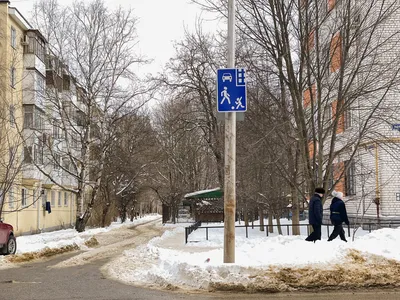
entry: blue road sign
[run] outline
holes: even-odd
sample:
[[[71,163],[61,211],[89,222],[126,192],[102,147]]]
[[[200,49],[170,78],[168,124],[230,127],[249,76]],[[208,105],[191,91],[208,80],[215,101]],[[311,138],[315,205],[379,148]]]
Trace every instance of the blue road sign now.
[[[246,78],[245,69],[219,69],[217,72],[217,92],[218,112],[243,112],[247,110],[246,91]]]

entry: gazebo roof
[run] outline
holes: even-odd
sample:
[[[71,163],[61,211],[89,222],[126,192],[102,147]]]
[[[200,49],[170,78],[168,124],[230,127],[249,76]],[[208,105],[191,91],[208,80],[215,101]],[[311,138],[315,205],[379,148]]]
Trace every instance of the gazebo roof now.
[[[184,197],[186,199],[205,199],[222,198],[223,196],[223,190],[220,189],[222,188],[214,188],[216,189],[211,189],[198,191],[186,194]]]

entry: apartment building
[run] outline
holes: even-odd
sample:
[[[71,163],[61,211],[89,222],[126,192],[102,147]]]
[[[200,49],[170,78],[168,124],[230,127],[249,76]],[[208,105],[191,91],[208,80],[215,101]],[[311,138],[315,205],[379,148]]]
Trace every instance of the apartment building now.
[[[0,65],[0,72],[5,75],[0,76],[0,100],[3,112],[7,112],[1,119],[1,127],[6,130],[1,130],[1,143],[6,149],[2,149],[1,156],[1,173],[3,181],[0,193],[3,204],[3,208],[1,216],[5,222],[12,224],[17,234],[23,234],[54,230],[60,228],[70,227],[74,224],[76,212],[75,195],[72,191],[77,184],[67,171],[69,167],[63,164],[61,155],[56,154],[58,150],[62,151],[65,141],[65,137],[58,126],[63,115],[59,112],[67,106],[65,100],[60,107],[48,95],[56,91],[61,95],[66,94],[71,101],[77,101],[75,85],[69,76],[64,74],[65,66],[54,63],[55,58],[47,54],[47,41],[38,30],[34,29],[16,8],[10,6],[9,1],[0,0],[0,53],[6,54],[1,56]],[[75,98],[69,96],[75,93]],[[79,151],[77,146],[74,151]]]
[[[335,158],[333,164],[332,181],[336,183],[335,189],[344,192],[348,213],[353,222],[387,222],[400,220],[400,109],[399,101],[400,95],[397,88],[398,68],[396,62],[400,55],[399,41],[400,17],[398,1],[384,3],[372,1],[365,5],[352,1],[325,0],[319,3],[319,19],[318,26],[311,22],[308,39],[309,52],[316,52],[316,38],[318,30],[320,61],[328,63],[329,67],[319,92],[315,83],[303,92],[303,107],[311,107],[317,97],[317,93],[321,93],[324,124],[329,127],[334,119],[338,120],[336,128],[329,129],[336,133]],[[341,102],[338,93],[340,83],[344,85],[350,82]],[[325,205],[327,220],[330,202],[329,198]],[[310,141],[310,154],[317,150]],[[304,1],[303,5],[312,5],[313,1]],[[328,143],[324,150],[329,151]],[[312,55],[314,60],[317,55]]]

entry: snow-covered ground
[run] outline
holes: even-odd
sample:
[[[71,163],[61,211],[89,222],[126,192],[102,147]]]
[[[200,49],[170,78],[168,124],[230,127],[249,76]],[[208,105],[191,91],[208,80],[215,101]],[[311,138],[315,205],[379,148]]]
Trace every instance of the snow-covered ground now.
[[[299,288],[322,287],[326,286],[359,287],[393,284],[400,285],[400,279],[397,275],[400,271],[400,228],[377,230],[369,233],[360,229],[356,232],[354,242],[350,237],[347,244],[338,238],[328,243],[326,227],[323,227],[323,240],[315,243],[305,242],[306,227],[302,227],[302,236],[288,236],[286,224],[291,223],[285,219],[281,219],[283,235],[279,235],[275,232],[267,237],[265,231],[260,231],[259,227],[247,228],[248,239],[246,236],[246,228],[236,228],[235,264],[223,264],[223,229],[209,229],[207,241],[205,228],[200,228],[190,234],[187,245],[185,242],[185,228],[188,224],[162,225],[160,221],[156,226],[163,235],[152,239],[144,244],[136,236],[129,237],[138,242],[139,246],[125,251],[107,264],[102,270],[110,277],[131,284],[160,287],[191,289],[233,289],[255,291],[285,291]],[[17,254],[42,250],[46,248],[58,248],[69,245],[75,244],[85,249],[84,243],[93,236],[114,229],[123,231],[122,226],[138,224],[157,219],[160,215],[151,215],[125,224],[113,223],[110,227],[98,229],[88,229],[81,234],[72,229],[21,237],[17,237],[18,249]],[[202,226],[223,226],[219,224],[205,224]],[[86,249],[88,254],[97,252],[93,249]],[[124,234],[131,234],[125,228]],[[0,263],[5,262],[2,256]],[[130,241],[125,246],[129,247]]]
[[[83,233],[79,233],[74,229],[68,229],[44,233],[32,235],[21,236],[17,237],[17,254],[40,251],[46,248],[53,249],[75,244],[80,247],[85,247],[84,243],[92,237],[97,234],[119,228],[123,226],[130,226],[139,224],[160,218],[160,215],[148,215],[138,219],[133,220],[132,222],[128,220],[122,224],[119,222],[114,222],[109,226],[105,228],[87,228]],[[0,257],[0,261],[4,259],[4,257]]]
[[[223,229],[209,229],[209,241],[205,239],[205,229],[199,228],[189,236],[189,244],[184,244],[184,224],[179,224],[164,233],[162,237],[155,238],[146,245],[124,252],[122,256],[112,262],[108,266],[108,272],[110,276],[127,283],[163,287],[177,287],[187,289],[221,289],[230,288],[257,290],[288,290],[300,283],[296,279],[294,284],[285,285],[285,280],[282,281],[282,276],[292,276],[295,272],[288,271],[289,274],[282,275],[282,270],[298,269],[303,271],[311,268],[318,271],[312,272],[313,276],[317,276],[318,272],[331,270],[340,267],[352,268],[355,264],[372,262],[376,260],[375,254],[387,259],[400,260],[400,229],[382,229],[369,233],[360,229],[356,233],[354,241],[348,238],[349,242],[345,243],[338,238],[330,243],[326,239],[327,233],[324,231],[323,240],[312,243],[304,241],[306,228],[302,232],[303,236],[288,236],[273,234],[268,237],[256,227],[254,229],[248,228],[249,239],[245,237],[245,228],[236,228],[236,235],[235,264],[223,264]],[[361,276],[350,272],[353,276],[350,281]],[[223,224],[207,224],[207,226],[220,226]],[[286,226],[282,232],[286,233]],[[339,284],[346,284],[345,280]],[[363,272],[369,267],[365,266]],[[282,223],[288,223],[282,219]]]

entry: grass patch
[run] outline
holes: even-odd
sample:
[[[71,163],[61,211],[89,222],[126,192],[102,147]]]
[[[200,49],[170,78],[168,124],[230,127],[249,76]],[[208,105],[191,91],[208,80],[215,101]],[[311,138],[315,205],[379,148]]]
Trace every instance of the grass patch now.
[[[54,249],[46,248],[37,252],[29,252],[15,255],[7,256],[7,261],[11,262],[12,263],[17,263],[28,262],[36,259],[45,258],[51,257],[56,255],[65,253],[75,251],[80,249],[78,245],[74,243],[75,244],[65,246],[60,248],[52,248]]]

